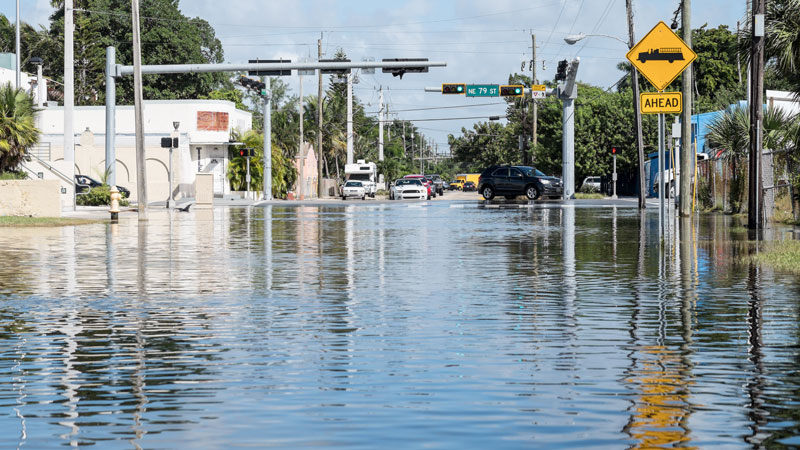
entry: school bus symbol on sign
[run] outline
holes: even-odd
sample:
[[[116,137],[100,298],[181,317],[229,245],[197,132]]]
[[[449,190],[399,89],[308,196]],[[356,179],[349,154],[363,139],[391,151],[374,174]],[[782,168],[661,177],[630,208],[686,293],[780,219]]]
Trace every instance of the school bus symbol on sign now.
[[[626,57],[638,70],[657,90],[662,91],[697,57],[696,53],[662,21],[661,21],[641,40],[627,53]]]
[[[642,114],[678,114],[682,112],[682,92],[648,92],[640,94],[640,108]]]

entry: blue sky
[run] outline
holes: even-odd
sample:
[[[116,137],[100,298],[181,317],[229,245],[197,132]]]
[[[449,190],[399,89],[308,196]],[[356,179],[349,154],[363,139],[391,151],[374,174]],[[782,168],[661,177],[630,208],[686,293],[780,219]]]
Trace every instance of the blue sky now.
[[[397,111],[396,117],[404,120],[503,115],[506,105],[499,99],[484,100],[422,92],[425,86],[437,86],[444,82],[505,83],[510,73],[519,72],[523,62],[531,59],[531,32],[537,36],[537,77],[552,80],[558,60],[578,56],[582,59],[578,78],[582,81],[608,88],[622,76],[615,66],[624,59],[627,49],[618,41],[604,37],[588,38],[574,46],[564,44],[563,38],[570,33],[607,34],[627,41],[625,0],[532,0],[525,2],[506,0],[412,0],[389,2],[358,0],[303,0],[294,2],[239,0],[226,0],[223,8],[218,0],[181,0],[181,8],[185,15],[202,17],[212,24],[224,46],[227,61],[239,62],[254,58],[316,58],[316,43],[322,31],[324,57],[330,57],[341,46],[355,62],[364,58],[424,57],[448,62],[447,68],[431,68],[428,74],[407,74],[402,81],[387,74],[362,75],[354,93],[367,105],[367,111],[377,111],[378,87],[383,86],[390,111]],[[745,14],[745,0],[692,0],[692,21],[695,28],[707,22],[709,29],[724,23],[733,30]],[[660,20],[670,23],[680,0],[634,0],[636,38],[640,39]],[[444,149],[448,133],[458,134],[462,126],[470,129],[475,119],[450,121],[420,121],[416,123]],[[49,0],[22,0],[22,21],[46,25],[50,13]],[[14,19],[15,0],[0,0],[0,12]],[[304,77],[304,95],[316,93],[316,78]],[[297,76],[285,77],[296,94],[299,85]],[[458,108],[403,111],[411,109],[454,106]]]

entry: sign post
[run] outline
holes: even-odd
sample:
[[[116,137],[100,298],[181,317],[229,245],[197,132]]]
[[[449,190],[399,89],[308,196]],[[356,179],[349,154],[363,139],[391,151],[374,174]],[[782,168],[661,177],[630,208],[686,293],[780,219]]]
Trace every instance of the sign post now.
[[[665,166],[664,161],[664,113],[678,113],[682,111],[682,94],[678,92],[664,93],[664,89],[682,73],[697,56],[693,50],[661,20],[656,26],[627,53],[626,57],[639,72],[660,92],[656,93],[643,93],[639,96],[642,114],[658,114],[658,158],[659,230],[662,240],[665,234],[664,225]],[[676,168],[672,167],[673,174],[677,173]]]

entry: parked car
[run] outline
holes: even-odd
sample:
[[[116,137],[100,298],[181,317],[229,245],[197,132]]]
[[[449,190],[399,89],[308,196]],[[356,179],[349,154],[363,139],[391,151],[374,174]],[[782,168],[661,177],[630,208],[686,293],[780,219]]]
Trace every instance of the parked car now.
[[[367,195],[366,190],[362,182],[358,181],[347,181],[342,188],[341,194],[342,200],[346,200],[349,197],[359,197],[363,200],[365,200]]]
[[[412,198],[424,200],[429,197],[429,188],[422,183],[419,179],[402,178],[395,181],[390,188],[389,199],[392,200],[399,200]]]
[[[590,176],[585,178],[579,190],[582,192],[600,192],[601,188],[601,177],[597,176]]]
[[[451,182],[450,181],[449,188],[451,190],[463,190],[463,188],[464,180],[460,179],[458,179]]]
[[[462,190],[465,192],[476,191],[476,187],[475,183],[471,181],[468,181],[464,183]]]
[[[404,176],[405,179],[418,179],[425,185],[429,188],[428,193],[428,199],[436,197],[436,191],[432,182],[427,178],[424,175],[413,174]]]
[[[438,196],[439,195],[443,195],[444,191],[444,183],[439,174],[426,174],[425,176],[432,181],[435,187]]]
[[[85,193],[93,188],[98,187],[104,184],[88,176],[84,175],[76,174],[75,177],[76,189],[76,193],[79,194]],[[117,185],[117,188],[123,198],[130,198],[130,190],[124,187]]]
[[[498,166],[494,165],[484,170],[479,180],[479,191],[486,200],[490,200],[497,195],[503,195],[510,199],[523,194],[529,199],[534,200],[543,196],[548,197],[561,197],[563,193],[563,187],[562,182],[559,178],[547,176],[533,167],[523,166]]]

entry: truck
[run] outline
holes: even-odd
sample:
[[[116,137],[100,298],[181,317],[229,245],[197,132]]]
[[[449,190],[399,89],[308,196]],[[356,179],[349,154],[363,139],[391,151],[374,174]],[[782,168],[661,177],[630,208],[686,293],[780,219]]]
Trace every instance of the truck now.
[[[675,161],[675,171],[671,166],[664,170],[664,180],[666,191],[666,198],[674,198],[677,196],[679,189],[681,173],[680,172],[679,161]],[[660,176],[657,172],[654,179],[653,190],[658,193],[660,185]],[[697,162],[709,159],[709,155],[705,153],[696,153]]]
[[[477,186],[479,182],[480,174],[481,173],[463,173],[455,175],[457,180],[462,180],[465,182],[471,181]],[[462,184],[462,189],[463,187],[463,182]]]
[[[357,160],[356,163],[345,165],[345,182],[350,181],[360,181],[365,188],[367,195],[373,198],[375,197],[377,190],[378,176],[377,165],[372,162],[367,162],[364,160]]]

